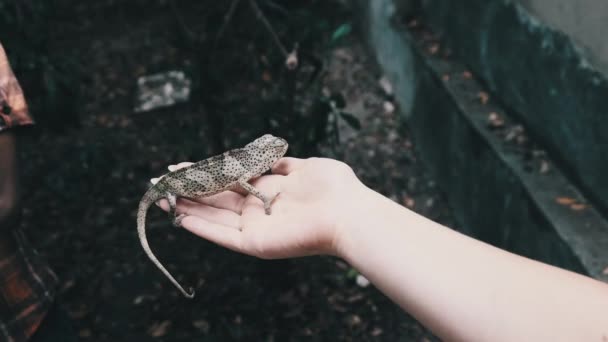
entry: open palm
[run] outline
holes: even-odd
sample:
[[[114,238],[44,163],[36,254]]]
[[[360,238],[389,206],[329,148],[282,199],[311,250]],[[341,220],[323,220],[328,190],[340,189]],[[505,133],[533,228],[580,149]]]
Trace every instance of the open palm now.
[[[361,185],[350,168],[345,164],[334,160],[321,158],[300,159],[294,158],[281,158],[272,169],[272,175],[265,175],[251,181],[252,185],[269,196],[279,193],[271,205],[272,215],[266,215],[261,200],[245,192],[227,191],[195,201],[180,199],[177,204],[177,213],[186,215],[180,224],[185,228],[201,237],[235,251],[263,258],[273,259],[318,254],[335,254],[336,225],[340,214],[348,211],[348,204],[353,202],[353,194]],[[173,170],[187,166],[192,163],[181,163],[169,169]],[[169,207],[167,202],[163,200],[160,204],[163,209],[167,211]]]

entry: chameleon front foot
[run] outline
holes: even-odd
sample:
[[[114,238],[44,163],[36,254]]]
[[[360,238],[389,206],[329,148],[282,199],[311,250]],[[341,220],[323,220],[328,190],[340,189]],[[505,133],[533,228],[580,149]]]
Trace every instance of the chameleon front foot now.
[[[173,225],[176,227],[181,227],[181,221],[188,215],[184,214],[181,214],[177,216],[173,219]]]
[[[277,192],[272,198],[265,197],[264,203],[264,207],[266,215],[270,215],[271,213],[271,205],[279,195],[280,193],[281,192]]]
[[[271,215],[271,205],[276,198],[280,192],[278,192],[272,197],[267,196],[247,182],[246,178],[239,181],[239,185],[244,189],[254,196],[258,198],[263,202],[266,215]]]

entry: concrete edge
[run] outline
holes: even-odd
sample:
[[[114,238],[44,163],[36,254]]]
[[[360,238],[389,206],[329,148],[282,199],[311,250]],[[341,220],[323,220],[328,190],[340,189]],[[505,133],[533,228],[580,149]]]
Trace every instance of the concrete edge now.
[[[424,41],[391,23],[396,8],[391,0],[367,1],[361,0],[356,3],[360,17],[359,23],[368,41],[368,46],[394,86],[397,100],[413,134],[420,156],[445,192],[465,233],[512,252],[591,276],[608,282],[608,223],[582,194],[546,156],[542,158],[550,167],[548,172],[541,173],[531,169],[526,163],[526,150],[505,142],[503,136],[488,126],[488,113],[497,112],[506,122],[505,127],[513,127],[516,123],[500,106],[492,101],[482,104],[475,95],[484,90],[480,83],[466,76],[464,65],[430,54]]]
[[[608,102],[608,76],[597,68],[582,49],[566,34],[545,24],[516,1],[508,0],[487,1],[475,0],[460,2],[437,0],[427,0],[416,12],[442,36],[442,44],[450,46],[459,59],[471,67],[493,93],[497,94],[512,111],[553,155],[573,182],[606,213],[608,209],[608,179],[604,176],[608,171],[608,163],[604,163],[608,138],[605,113]]]

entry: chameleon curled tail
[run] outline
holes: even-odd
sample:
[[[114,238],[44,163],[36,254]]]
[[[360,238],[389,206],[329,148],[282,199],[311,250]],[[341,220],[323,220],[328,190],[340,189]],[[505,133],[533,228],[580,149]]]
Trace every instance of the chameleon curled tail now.
[[[143,248],[148,257],[181,292],[186,298],[193,298],[195,294],[194,288],[190,288],[189,292],[184,289],[162,264],[153,253],[148,243],[145,230],[146,216],[148,208],[154,203],[159,200],[167,196],[156,190],[156,188],[152,187],[145,194],[140,202],[137,214],[137,228],[140,241]]]

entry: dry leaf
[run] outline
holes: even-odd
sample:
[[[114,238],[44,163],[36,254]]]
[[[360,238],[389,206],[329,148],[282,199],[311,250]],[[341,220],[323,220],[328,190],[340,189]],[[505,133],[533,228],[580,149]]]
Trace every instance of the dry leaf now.
[[[482,91],[477,94],[477,95],[481,103],[485,105],[488,101],[489,100],[489,96],[488,93]]]
[[[542,174],[546,174],[550,169],[550,165],[549,164],[546,160],[542,160],[541,163],[539,172]]]
[[[381,328],[377,327],[375,327],[371,332],[370,334],[375,337],[380,336],[383,332],[383,330]]]
[[[378,82],[381,88],[384,92],[387,95],[392,96],[393,94],[394,93],[392,84],[389,79],[385,76],[382,76]]]
[[[209,332],[210,327],[209,323],[205,320],[203,319],[199,319],[201,320],[196,320],[192,322],[192,325],[198,330],[206,334],[207,333]]]
[[[152,325],[148,330],[148,334],[153,337],[161,337],[165,335],[168,331],[170,327],[172,324],[172,322],[168,320],[164,320],[166,321],[159,322]]]
[[[570,205],[575,203],[576,201],[575,199],[568,197],[558,197],[555,199],[558,204],[563,205]]]
[[[577,203],[570,205],[570,208],[575,211],[579,211],[584,210],[587,206],[584,204]]]
[[[362,319],[357,315],[356,314],[352,314],[347,317],[346,322],[350,327],[353,327],[358,325],[362,323]]]
[[[92,333],[90,329],[81,329],[78,334],[80,338],[88,338],[92,336]]]
[[[439,44],[437,43],[433,43],[429,48],[428,50],[431,55],[435,55],[439,50]]]
[[[82,304],[81,304],[74,308],[69,308],[68,313],[69,317],[73,319],[81,319],[85,317],[89,312],[89,311],[86,305]]]
[[[384,113],[388,114],[392,114],[395,110],[395,107],[393,103],[389,101],[385,101],[383,104]]]
[[[465,70],[462,74],[462,76],[466,79],[471,79],[472,77],[472,73],[469,71]]]
[[[411,208],[413,208],[415,205],[415,200],[412,198],[408,196],[407,195],[404,199],[404,203],[406,207]]]
[[[495,112],[491,112],[488,116],[488,126],[492,127],[493,128],[499,128],[503,126],[504,126],[504,120],[499,114]]]
[[[448,81],[450,80],[450,76],[449,74],[446,74],[442,75],[442,80],[447,82]]]
[[[512,127],[506,136],[505,139],[506,142],[512,141],[513,139],[517,138],[518,143],[520,139],[519,137],[524,133],[524,129],[522,125],[517,125]]]

